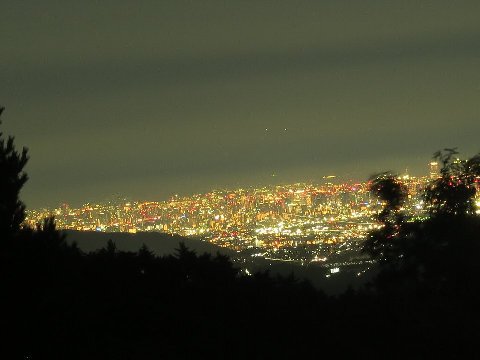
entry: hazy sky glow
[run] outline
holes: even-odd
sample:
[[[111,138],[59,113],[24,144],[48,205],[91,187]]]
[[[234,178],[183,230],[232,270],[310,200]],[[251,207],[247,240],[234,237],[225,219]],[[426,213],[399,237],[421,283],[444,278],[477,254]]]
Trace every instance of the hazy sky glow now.
[[[4,105],[3,132],[16,135],[17,144],[29,146],[31,159],[27,170],[31,178],[22,195],[29,207],[52,206],[64,201],[75,204],[94,199],[101,199],[115,193],[142,199],[162,199],[174,193],[186,194],[218,187],[314,180],[331,173],[362,179],[377,171],[409,169],[416,174],[424,173],[431,154],[440,148],[457,145],[468,156],[480,150],[480,1],[280,1],[76,1],[2,1],[2,20],[0,24],[0,104]]]

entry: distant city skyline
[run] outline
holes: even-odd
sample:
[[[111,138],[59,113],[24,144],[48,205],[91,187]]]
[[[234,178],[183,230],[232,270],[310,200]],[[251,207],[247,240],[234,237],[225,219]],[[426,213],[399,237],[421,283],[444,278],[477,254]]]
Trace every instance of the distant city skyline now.
[[[280,261],[319,262],[336,267],[340,259],[332,254],[332,245],[335,249],[334,253],[352,258],[346,262],[340,261],[343,265],[363,265],[368,267],[370,259],[359,259],[361,246],[370,230],[380,227],[376,217],[382,202],[370,192],[369,182],[338,182],[334,184],[331,177],[327,177],[325,184],[305,183],[266,186],[261,188],[224,189],[186,196],[174,196],[161,202],[151,199],[146,201],[118,198],[109,201],[84,204],[79,207],[64,204],[54,209],[29,210],[26,225],[34,227],[48,217],[54,216],[58,228],[62,230],[115,233],[160,232],[189,236],[240,252],[255,251],[251,256]],[[428,214],[422,194],[425,188],[432,179],[439,176],[438,167],[430,162],[430,172],[425,176],[417,177],[406,174],[399,176],[410,194],[401,209],[409,216],[416,219],[424,218]]]
[[[136,197],[127,193],[112,193],[100,194],[96,197],[84,198],[77,201],[60,200],[56,203],[42,205],[35,207],[26,206],[29,210],[48,209],[57,208],[66,205],[74,207],[79,207],[91,203],[98,204],[116,200],[123,199],[130,201],[167,201],[174,197],[187,197],[204,194],[217,191],[236,191],[242,189],[251,190],[265,187],[288,186],[295,184],[323,184],[332,183],[336,184],[359,183],[364,183],[368,181],[369,177],[377,173],[384,172],[380,170],[376,172],[372,172],[367,176],[363,178],[357,178],[340,174],[329,174],[323,175],[315,179],[297,179],[293,181],[286,181],[280,182],[276,173],[266,177],[266,181],[262,183],[238,183],[226,184],[223,186],[214,186],[208,187],[208,183],[204,188],[199,188],[198,191],[189,191],[180,189],[180,191],[167,193],[162,197],[153,197],[148,194],[143,197]],[[432,178],[433,174],[439,171],[438,162],[431,161],[424,164],[424,172],[413,173],[409,167],[405,167],[402,171],[384,170],[402,176],[407,174],[413,177],[428,177]]]

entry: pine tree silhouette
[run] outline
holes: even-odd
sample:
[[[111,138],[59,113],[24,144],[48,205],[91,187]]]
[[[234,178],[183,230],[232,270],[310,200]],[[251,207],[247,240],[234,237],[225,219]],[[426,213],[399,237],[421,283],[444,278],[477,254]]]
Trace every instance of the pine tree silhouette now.
[[[24,147],[21,152],[17,151],[14,144],[14,137],[10,136],[6,139],[3,138],[3,133],[0,132],[0,201],[0,238],[4,239],[9,238],[20,230],[21,225],[25,218],[25,205],[19,199],[19,193],[28,178],[24,170],[24,168],[28,161],[28,150]],[[0,115],[4,112],[3,106],[0,110]]]

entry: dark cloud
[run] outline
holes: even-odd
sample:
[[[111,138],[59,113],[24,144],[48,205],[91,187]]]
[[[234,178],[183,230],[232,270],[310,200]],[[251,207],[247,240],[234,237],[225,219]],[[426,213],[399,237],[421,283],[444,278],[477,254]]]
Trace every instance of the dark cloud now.
[[[314,180],[327,172],[360,178],[384,169],[425,171],[430,154],[444,146],[458,146],[468,154],[480,150],[476,133],[480,133],[480,46],[479,3],[475,1],[452,2],[302,1],[278,1],[273,2],[167,1],[135,4],[125,1],[95,3],[33,2],[6,2],[0,32],[2,55],[0,63],[0,101],[7,107],[3,128],[17,136],[18,143],[29,145],[32,160],[27,168],[32,179],[23,194],[29,206],[54,205],[61,201],[80,202],[119,193],[142,198],[161,198],[172,194],[207,190],[213,187],[286,181]]]

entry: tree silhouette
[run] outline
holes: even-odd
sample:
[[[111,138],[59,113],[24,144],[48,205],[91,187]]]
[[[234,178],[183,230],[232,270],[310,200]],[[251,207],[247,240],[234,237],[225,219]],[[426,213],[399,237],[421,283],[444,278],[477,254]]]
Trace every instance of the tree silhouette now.
[[[475,205],[474,201],[476,193],[476,188],[475,183],[478,176],[480,176],[480,153],[467,160],[461,160],[455,157],[458,153],[455,149],[451,149],[447,148],[434,154],[434,159],[441,162],[442,166],[439,177],[431,182],[426,189],[425,194],[425,199],[429,207],[430,214],[433,216],[438,215],[456,215],[463,216],[475,213]]]
[[[381,226],[380,228],[370,233],[364,244],[363,250],[373,257],[382,261],[387,261],[397,256],[399,241],[401,224],[405,221],[405,216],[401,209],[405,201],[407,194],[407,188],[398,180],[397,176],[389,172],[379,174],[375,175],[370,178],[370,184],[369,188],[370,192],[382,201],[383,208],[376,217]]]
[[[14,137],[10,136],[6,139],[3,138],[3,133],[0,132],[0,175],[0,207],[0,238],[9,238],[14,234],[19,231],[21,225],[25,218],[25,205],[19,199],[19,193],[28,178],[23,169],[28,162],[27,149],[23,148],[21,152],[17,151],[14,144]],[[3,106],[0,110],[0,116],[4,109]]]
[[[384,207],[377,217],[381,227],[369,233],[363,249],[381,263],[381,270],[376,282],[377,287],[398,293],[404,291],[427,291],[452,293],[453,289],[459,293],[471,287],[470,278],[480,274],[478,265],[472,254],[477,254],[480,250],[480,218],[475,212],[476,183],[480,174],[480,153],[467,160],[456,159],[456,149],[446,149],[433,155],[442,165],[439,178],[431,181],[426,187],[423,195],[429,215],[426,219],[421,220],[409,218],[400,211],[407,195],[404,186],[391,174],[381,174],[372,180],[371,192],[384,202]]]

